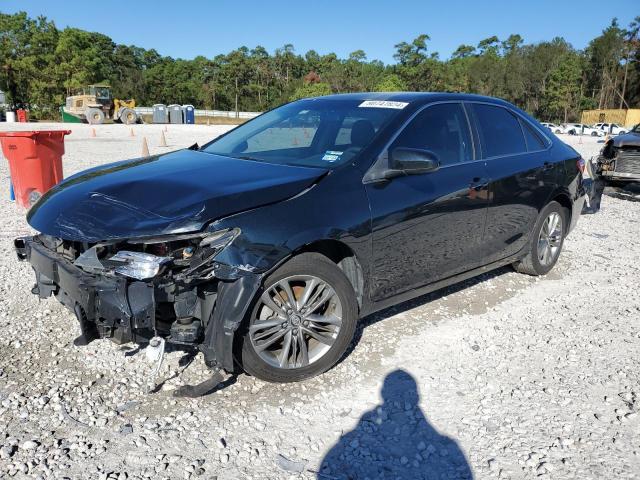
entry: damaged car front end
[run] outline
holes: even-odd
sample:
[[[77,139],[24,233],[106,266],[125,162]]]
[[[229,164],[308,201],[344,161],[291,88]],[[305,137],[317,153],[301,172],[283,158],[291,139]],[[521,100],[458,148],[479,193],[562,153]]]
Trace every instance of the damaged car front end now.
[[[260,283],[261,276],[248,269],[216,262],[214,258],[240,234],[239,229],[225,229],[219,231],[90,244],[65,240],[44,234],[16,239],[15,246],[19,259],[28,261],[34,267],[36,282],[32,292],[43,299],[53,296],[74,313],[79,323],[81,332],[74,344],[81,346],[99,338],[108,338],[117,343],[147,343],[154,337],[161,337],[174,344],[197,347],[203,352],[208,365],[233,370],[231,339]],[[219,315],[213,315],[215,304]],[[222,314],[227,321],[227,326],[222,320]]]
[[[113,164],[85,171],[70,177],[52,189],[28,212],[27,220],[40,234],[14,239],[18,259],[29,262],[35,273],[35,286],[31,291],[43,300],[53,296],[75,315],[80,325],[80,334],[75,342],[79,347],[99,338],[107,338],[117,343],[147,344],[153,339],[202,351],[208,367],[234,371],[233,334],[243,319],[263,276],[285,254],[276,246],[249,245],[240,228],[216,222],[240,212],[251,212],[264,205],[276,204],[297,195],[312,186],[327,172],[323,169],[269,164],[209,154],[188,149],[163,155]]]
[[[607,182],[620,184],[634,182],[640,182],[640,125],[637,125],[628,133],[616,136],[608,140],[597,158],[597,171]]]

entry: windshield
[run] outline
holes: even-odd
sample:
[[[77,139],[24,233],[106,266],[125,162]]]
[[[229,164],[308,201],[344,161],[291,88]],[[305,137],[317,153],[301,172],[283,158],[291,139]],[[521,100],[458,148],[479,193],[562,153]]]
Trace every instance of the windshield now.
[[[201,151],[226,156],[281,164],[328,168],[333,168],[352,159],[363,149],[371,143],[377,134],[407,104],[399,102],[388,102],[392,107],[381,107],[381,102],[364,102],[360,100],[330,99],[317,98],[299,101],[285,105],[264,114],[230,132],[226,135],[204,146]]]
[[[94,87],[95,93],[96,98],[101,99],[108,99],[110,98],[110,94],[109,89],[108,87]]]
[[[635,133],[640,133],[640,124],[638,124],[634,126],[631,131]]]

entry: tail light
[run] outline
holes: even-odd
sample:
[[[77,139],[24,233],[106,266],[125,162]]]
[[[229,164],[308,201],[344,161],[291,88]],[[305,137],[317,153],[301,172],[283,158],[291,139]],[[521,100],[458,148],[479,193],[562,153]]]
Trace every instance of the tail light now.
[[[584,173],[586,165],[585,161],[581,156],[576,162],[578,170],[582,173]]]

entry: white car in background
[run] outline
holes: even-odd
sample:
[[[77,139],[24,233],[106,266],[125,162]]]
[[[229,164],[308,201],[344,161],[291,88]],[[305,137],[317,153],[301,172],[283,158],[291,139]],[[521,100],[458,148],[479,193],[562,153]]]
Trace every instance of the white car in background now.
[[[584,124],[578,123],[570,123],[566,124],[562,124],[561,127],[564,133],[575,135],[603,136],[604,132],[602,131]]]
[[[601,131],[605,134],[610,134],[615,135],[628,133],[628,129],[625,128],[615,123],[595,123],[594,128]]]
[[[562,129],[560,126],[553,123],[547,122],[541,122],[541,124],[555,134],[563,133]]]

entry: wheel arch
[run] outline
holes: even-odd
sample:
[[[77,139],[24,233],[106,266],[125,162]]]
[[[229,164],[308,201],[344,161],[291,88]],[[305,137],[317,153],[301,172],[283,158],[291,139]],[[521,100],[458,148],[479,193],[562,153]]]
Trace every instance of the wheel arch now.
[[[572,217],[572,210],[573,212],[572,203],[570,197],[566,192],[556,192],[550,199],[548,203],[555,201],[565,208],[567,211],[567,226],[571,225]]]
[[[363,295],[365,290],[363,269],[354,251],[347,245],[339,240],[331,239],[323,239],[311,242],[294,250],[288,260],[297,255],[310,252],[318,253],[326,257],[338,266],[345,275],[354,289],[359,309],[362,308]]]

